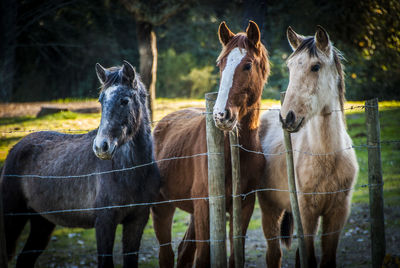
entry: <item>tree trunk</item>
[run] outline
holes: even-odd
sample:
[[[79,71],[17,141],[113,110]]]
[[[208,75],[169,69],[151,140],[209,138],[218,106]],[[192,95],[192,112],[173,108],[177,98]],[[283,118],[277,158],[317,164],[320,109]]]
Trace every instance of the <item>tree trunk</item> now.
[[[0,3],[0,69],[0,102],[7,102],[11,100],[13,87],[15,68],[15,59],[16,37],[16,28],[17,6],[17,1],[13,0],[2,0]]]
[[[156,87],[157,58],[157,52],[156,35],[153,29],[153,25],[150,23],[141,21],[137,21],[136,25],[137,37],[140,59],[140,74],[143,82],[147,89],[149,93],[148,101],[148,105],[150,112],[151,119],[153,122],[153,115],[155,107]]]

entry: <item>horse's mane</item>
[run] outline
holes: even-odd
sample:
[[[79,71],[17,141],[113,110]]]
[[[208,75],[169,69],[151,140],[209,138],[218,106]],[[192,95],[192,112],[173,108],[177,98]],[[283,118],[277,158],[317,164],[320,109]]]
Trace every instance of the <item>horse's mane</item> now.
[[[340,51],[335,47],[331,44],[332,48],[333,57],[339,76],[338,84],[338,88],[340,107],[343,113],[344,113],[345,92],[344,73],[344,68],[341,62],[342,59],[344,59],[342,52]],[[314,37],[310,36],[311,37],[306,37],[301,43],[297,49],[289,56],[288,60],[295,56],[296,55],[304,51],[308,51],[310,57],[318,57],[317,49]]]
[[[260,42],[258,46],[253,45],[247,37],[246,33],[237,33],[229,42],[223,49],[217,59],[217,65],[219,65],[222,60],[226,58],[233,49],[237,47],[241,49],[244,49],[253,55],[257,56],[261,58],[260,62],[260,66],[265,82],[266,82],[268,75],[269,77],[270,68],[268,60],[268,53],[264,45]]]

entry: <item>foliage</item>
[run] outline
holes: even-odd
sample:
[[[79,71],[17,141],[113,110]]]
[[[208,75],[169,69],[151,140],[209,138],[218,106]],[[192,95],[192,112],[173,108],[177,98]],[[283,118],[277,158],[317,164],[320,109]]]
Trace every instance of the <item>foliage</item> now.
[[[122,59],[127,59],[137,66],[137,54],[135,32],[135,22],[126,10],[112,1],[105,1],[100,4],[95,1],[86,0],[82,1],[37,1],[31,0],[29,1],[18,1],[18,33],[16,54],[17,68],[16,81],[13,96],[13,101],[29,101],[55,99],[69,97],[97,97],[98,89],[98,83],[94,69],[95,63],[98,62],[105,66],[112,66],[120,63]]]
[[[268,82],[265,86],[262,97],[265,98],[280,99],[280,92],[285,91],[287,87],[288,83],[288,73],[286,65],[286,60],[289,54],[287,52],[277,50],[282,53],[275,53],[270,56],[271,73]]]
[[[310,0],[298,1],[269,1],[267,6],[260,1],[193,0],[187,3],[179,0],[146,2],[137,0],[126,0],[127,3],[142,3],[135,6],[135,10],[159,26],[155,27],[158,39],[159,60],[158,67],[157,96],[166,97],[198,97],[202,94],[197,87],[213,87],[216,68],[211,71],[221,47],[217,35],[218,24],[225,19],[233,32],[243,31],[251,13],[258,13],[257,17],[262,33],[262,40],[269,50],[272,67],[271,76],[264,92],[265,97],[279,98],[279,91],[286,89],[288,73],[284,62],[291,51],[284,35],[289,24],[299,33],[306,35],[313,35],[317,24],[324,26],[337,47],[342,51],[346,58],[345,62],[347,77],[347,99],[358,100],[376,97],[383,99],[400,99],[400,2],[396,0],[359,0],[317,1]],[[12,101],[27,101],[69,98],[96,97],[98,84],[94,71],[95,62],[100,62],[104,67],[119,64],[124,58],[136,66],[140,66],[136,31],[136,19],[121,1],[65,0],[44,1],[34,0],[19,1],[17,3],[17,14],[15,32],[15,40],[9,40],[3,44],[15,44],[15,73],[13,81]],[[208,77],[210,83],[201,85],[194,78],[196,71]],[[159,19],[170,10],[179,10],[185,8],[184,12],[174,13],[167,21]],[[14,9],[2,9],[5,16]],[[155,21],[166,22],[161,25]]]
[[[217,81],[217,75],[213,73],[215,68],[212,66],[206,66],[199,69],[194,67],[187,76],[182,77],[183,80],[187,82],[191,90],[189,97],[192,98],[200,98],[204,97],[205,93],[212,91],[216,91]]]
[[[173,47],[163,52],[159,56],[158,81],[157,87],[158,89],[157,93],[158,97],[170,97],[174,98],[178,97],[187,96],[190,94],[190,89],[186,87],[185,83],[182,79],[182,77],[188,75],[191,69],[195,66],[194,61],[194,57],[189,53],[185,53],[177,54]]]

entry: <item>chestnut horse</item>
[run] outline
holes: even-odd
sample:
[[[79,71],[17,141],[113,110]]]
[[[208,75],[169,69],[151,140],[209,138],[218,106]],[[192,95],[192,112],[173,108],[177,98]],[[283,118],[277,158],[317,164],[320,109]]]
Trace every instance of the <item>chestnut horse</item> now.
[[[267,55],[267,51],[260,41],[260,32],[256,23],[250,21],[245,33],[233,34],[224,22],[220,23],[218,35],[223,48],[217,60],[220,69],[221,81],[213,114],[216,125],[225,132],[225,167],[226,207],[232,223],[232,196],[230,149],[228,136],[228,132],[237,125],[239,129],[239,140],[241,144],[253,150],[261,150],[258,134],[260,101],[263,87],[269,74],[269,63]],[[195,267],[210,267],[209,222],[209,211],[208,200],[196,200],[177,202],[152,208],[152,214],[156,236],[161,246],[159,256],[160,267],[174,267],[174,255],[171,245],[171,226],[174,212],[177,207],[192,214],[189,227],[183,240],[197,239],[196,243],[183,241],[179,248],[178,267],[187,266],[191,267],[195,253]],[[169,114],[158,123],[154,131],[155,148],[157,160],[174,157],[189,156],[207,152],[205,118],[203,109],[186,109]],[[165,200],[208,197],[207,157],[198,156],[190,158],[158,163],[163,182],[160,199]],[[248,192],[257,188],[259,180],[264,170],[265,162],[262,156],[242,151],[240,155],[241,175],[241,188],[243,192]],[[254,207],[255,195],[251,195],[242,201],[242,229],[244,236]],[[233,250],[231,246],[230,265],[233,265]],[[232,227],[229,234],[232,243]]]
[[[305,236],[306,248],[310,267],[316,267],[317,263],[314,251],[314,237],[318,228],[319,218],[322,217],[322,257],[320,267],[336,267],[336,252],[340,233],[346,221],[349,212],[352,193],[351,189],[357,177],[358,166],[351,139],[346,131],[345,120],[343,109],[345,89],[340,52],[332,46],[327,33],[322,27],[318,26],[315,36],[305,37],[297,34],[289,27],[287,31],[287,38],[294,52],[289,58],[287,62],[290,74],[286,96],[279,115],[272,111],[267,112],[262,116],[260,129],[263,151],[266,155],[266,175],[262,181],[262,186],[266,188],[288,189],[285,155],[277,156],[272,155],[284,151],[283,138],[280,121],[285,129],[292,133],[295,171],[298,192],[306,193],[299,196],[300,213]],[[281,267],[281,252],[279,241],[271,239],[279,235],[279,228],[284,211],[291,211],[289,192],[275,191],[258,192],[262,215],[263,230],[268,242],[268,247],[266,259],[268,267]],[[298,251],[295,264],[299,265]],[[311,194],[317,192],[321,194]]]

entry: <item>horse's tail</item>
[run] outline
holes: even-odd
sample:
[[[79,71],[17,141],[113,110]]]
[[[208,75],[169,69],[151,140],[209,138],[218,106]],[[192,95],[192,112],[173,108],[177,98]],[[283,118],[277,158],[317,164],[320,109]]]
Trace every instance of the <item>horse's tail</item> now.
[[[288,250],[290,248],[292,241],[292,237],[294,226],[293,216],[292,213],[285,211],[282,222],[281,223],[281,241],[285,246]]]

